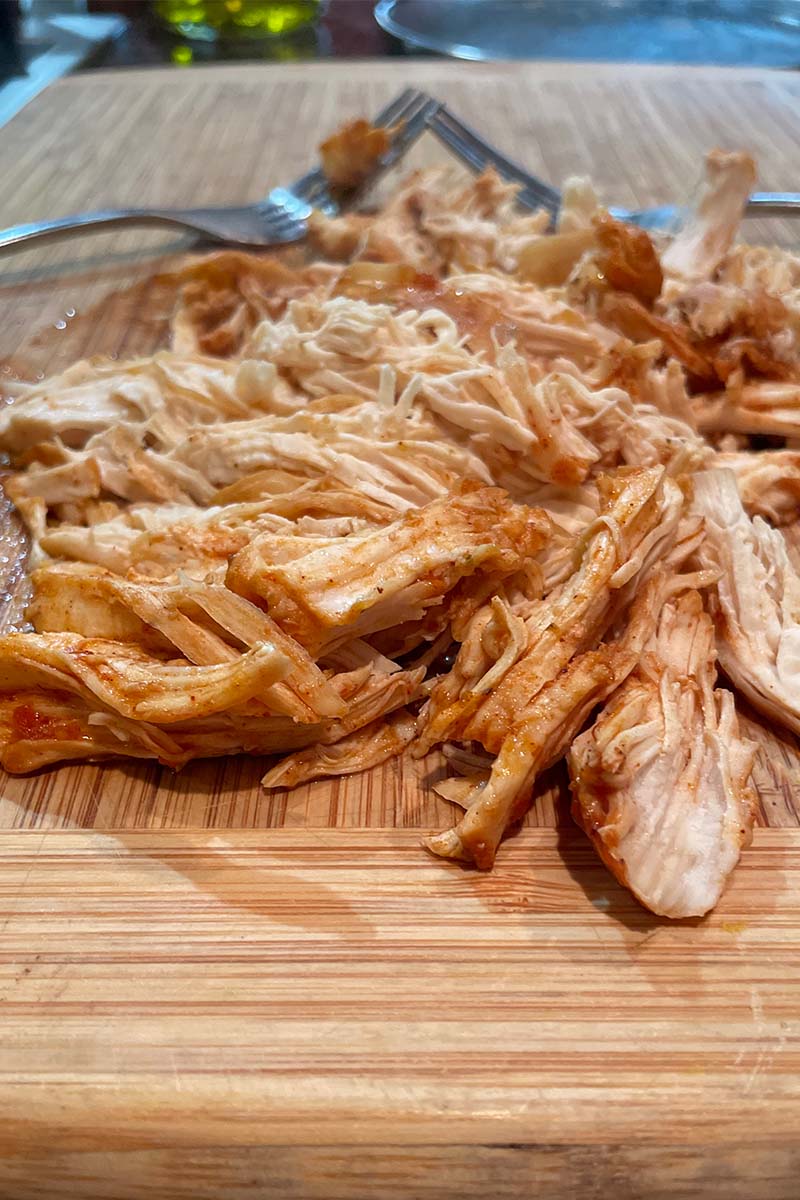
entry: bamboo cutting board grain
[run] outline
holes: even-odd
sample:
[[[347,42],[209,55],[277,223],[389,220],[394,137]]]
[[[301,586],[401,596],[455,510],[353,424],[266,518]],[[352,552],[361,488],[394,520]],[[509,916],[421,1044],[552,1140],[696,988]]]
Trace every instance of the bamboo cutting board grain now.
[[[568,818],[560,772],[548,772],[525,828],[505,845],[488,876],[429,858],[419,847],[419,832],[447,823],[450,809],[430,790],[438,762],[397,761],[363,776],[264,795],[258,785],[264,763],[247,759],[193,764],[177,775],[148,764],[67,767],[0,785],[0,1197],[209,1198],[514,1197],[787,1198],[800,1196],[800,762],[796,741],[747,714],[745,731],[758,739],[759,828],[718,911],[704,921],[668,923],[649,916],[611,879]],[[409,80],[438,94],[507,150],[552,179],[585,171],[623,205],[684,199],[696,179],[699,156],[715,144],[756,152],[765,188],[800,187],[800,79],[790,74],[534,64],[493,67],[406,61],[322,66],[244,67],[80,75],[49,90],[0,132],[0,225],[112,203],[239,203],[302,170],[320,136],[346,116],[372,111]],[[92,352],[146,353],[163,339],[170,289],[141,280],[172,265],[185,244],[131,230],[17,254],[0,261],[0,353],[38,372]],[[749,233],[791,244],[797,228],[775,224]],[[0,590],[18,595],[12,562],[0,563]],[[441,160],[439,148],[421,145],[413,162]]]

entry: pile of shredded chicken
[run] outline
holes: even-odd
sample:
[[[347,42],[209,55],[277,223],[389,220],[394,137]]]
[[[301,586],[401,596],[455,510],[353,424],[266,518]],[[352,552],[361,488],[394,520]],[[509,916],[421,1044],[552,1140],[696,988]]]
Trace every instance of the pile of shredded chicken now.
[[[405,750],[417,756],[442,746],[453,773],[437,789],[463,811],[453,827],[426,839],[433,853],[490,868],[505,832],[527,812],[540,773],[566,756],[577,819],[614,875],[653,911],[678,918],[713,908],[751,832],[755,808],[748,782],[755,748],[739,732],[733,692],[718,686],[717,670],[770,720],[800,732],[800,582],[778,527],[796,520],[800,498],[800,257],[734,242],[755,169],[747,155],[714,152],[698,205],[675,238],[661,242],[608,216],[585,181],[568,182],[559,227],[515,208],[514,191],[491,173],[456,187],[437,171],[414,175],[378,215],[315,216],[311,230],[320,260],[297,270],[269,258],[225,253],[199,261],[185,272],[170,348],[142,361],[88,361],[20,391],[0,414],[0,446],[12,461],[7,490],[30,531],[33,598],[25,628],[0,638],[0,762],[20,773],[61,761],[123,755],[155,759],[176,769],[195,757],[239,753],[283,755],[264,777],[267,789],[370,768]]]

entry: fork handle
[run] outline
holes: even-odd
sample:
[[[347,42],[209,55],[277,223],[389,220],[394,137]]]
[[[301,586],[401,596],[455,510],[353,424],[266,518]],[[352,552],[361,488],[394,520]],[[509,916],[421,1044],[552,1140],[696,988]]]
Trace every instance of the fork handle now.
[[[0,249],[12,248],[34,241],[54,240],[68,234],[82,231],[93,232],[121,225],[132,224],[145,226],[176,227],[217,240],[232,240],[229,233],[226,237],[222,229],[215,231],[215,210],[200,211],[164,209],[132,209],[111,209],[81,213],[56,219],[17,225],[0,231]],[[229,220],[232,210],[227,210]]]
[[[17,225],[0,232],[0,250],[15,247],[34,241],[54,240],[68,234],[81,231],[91,232],[128,224],[147,226],[179,228],[214,240],[231,241],[231,222],[236,210],[230,209],[220,210],[132,209],[98,210],[50,220]],[[753,193],[746,206],[747,215],[785,215],[790,211],[800,212],[800,196],[796,193]],[[242,227],[242,242],[246,242],[250,231]],[[225,227],[215,228],[217,216],[223,219]],[[252,218],[249,210],[246,216]]]

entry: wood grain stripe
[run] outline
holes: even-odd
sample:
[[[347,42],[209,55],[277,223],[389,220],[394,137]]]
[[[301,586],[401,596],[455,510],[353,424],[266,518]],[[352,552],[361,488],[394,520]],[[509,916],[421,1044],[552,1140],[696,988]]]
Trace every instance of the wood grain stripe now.
[[[582,1200],[607,1200],[610,1186],[619,1200],[796,1200],[796,1179],[800,1169],[800,1151],[791,1146],[746,1147],[623,1145],[484,1145],[471,1143],[447,1147],[420,1145],[239,1147],[233,1156],[221,1148],[49,1154],[35,1163],[21,1156],[0,1164],[0,1182],[16,1200],[48,1200],[62,1196],[74,1197],[77,1185],[83,1200],[201,1200],[250,1200],[278,1194],[283,1200],[443,1200],[457,1195],[462,1200],[517,1200],[521,1197],[581,1196]]]
[[[0,1146],[31,1149],[46,1132],[50,1150],[117,1150],[145,1145],[301,1143],[312,1126],[320,1146],[358,1136],[373,1141],[444,1143],[459,1140],[503,1141],[604,1143],[632,1138],[690,1144],[708,1139],[707,1113],[714,1111],[714,1141],[794,1132],[800,1061],[800,961],[794,948],[800,935],[800,840],[793,831],[760,830],[718,911],[706,920],[671,924],[648,915],[602,871],[585,839],[568,831],[529,830],[507,844],[492,874],[481,874],[422,855],[411,831],[281,830],[214,833],[5,833],[0,836],[0,985],[3,1039]]]

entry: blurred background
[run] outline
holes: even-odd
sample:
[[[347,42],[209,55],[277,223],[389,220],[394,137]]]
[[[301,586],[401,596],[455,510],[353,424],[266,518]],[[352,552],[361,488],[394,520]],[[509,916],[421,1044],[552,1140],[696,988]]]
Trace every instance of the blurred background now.
[[[437,54],[469,59],[531,58],[781,67],[794,70],[800,66],[800,0],[378,0],[176,0],[0,0],[0,120],[5,120],[54,78],[72,71],[173,64],[178,70],[213,61],[279,61]]]

